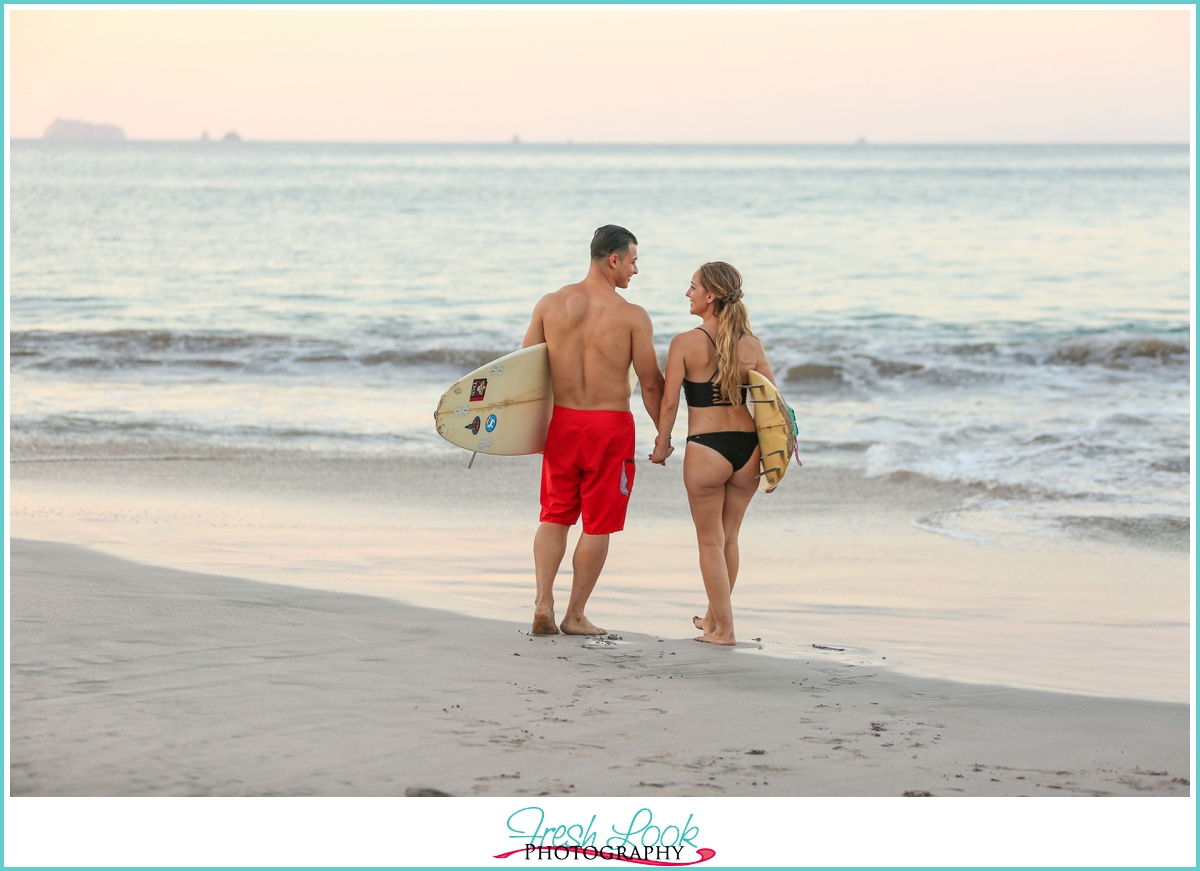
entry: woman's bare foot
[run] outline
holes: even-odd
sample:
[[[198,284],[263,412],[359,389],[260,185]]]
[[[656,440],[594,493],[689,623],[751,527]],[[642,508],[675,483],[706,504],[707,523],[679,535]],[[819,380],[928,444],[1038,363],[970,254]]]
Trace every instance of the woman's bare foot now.
[[[535,612],[533,620],[532,634],[536,636],[543,635],[552,635],[560,633],[556,624],[553,609],[547,606],[535,607]]]
[[[712,633],[697,637],[693,640],[700,642],[710,643],[725,646],[736,646],[736,640],[732,634],[726,635],[720,635],[716,633]]]
[[[563,633],[573,635],[607,635],[606,630],[597,627],[584,615],[580,620],[572,620],[566,617],[561,624],[561,629]]]
[[[705,634],[709,634],[713,631],[713,627],[707,624],[705,618],[694,616],[693,619],[693,623],[695,627]]]

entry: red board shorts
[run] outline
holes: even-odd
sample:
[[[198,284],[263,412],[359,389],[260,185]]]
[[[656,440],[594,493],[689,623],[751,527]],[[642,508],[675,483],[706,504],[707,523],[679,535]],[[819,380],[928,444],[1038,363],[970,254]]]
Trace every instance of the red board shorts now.
[[[541,483],[541,521],[573,526],[582,512],[584,532],[593,536],[622,531],[635,474],[635,431],[632,413],[602,410],[581,410],[554,406],[543,456]]]

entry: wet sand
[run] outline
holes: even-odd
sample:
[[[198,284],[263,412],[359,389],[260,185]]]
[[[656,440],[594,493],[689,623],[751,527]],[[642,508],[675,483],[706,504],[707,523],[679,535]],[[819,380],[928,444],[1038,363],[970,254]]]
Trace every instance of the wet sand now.
[[[964,505],[972,491],[909,476],[875,479],[813,461],[791,474],[777,493],[755,497],[742,532],[742,572],[733,598],[742,653],[809,657],[818,643],[822,660],[969,682],[1174,702],[1190,700],[1190,572],[1187,554],[1124,542],[1081,542],[1071,538],[996,540],[983,545],[929,532],[918,524]],[[537,513],[538,458],[479,457],[469,473],[465,454],[446,457],[329,458],[298,454],[188,456],[161,445],[162,456],[22,458],[11,465],[11,535],[80,545],[149,565],[386,598],[525,625],[530,619],[533,594],[531,548]],[[615,537],[588,614],[610,630],[684,640],[696,635],[690,619],[705,603],[678,462],[666,468],[640,466],[626,531]],[[556,588],[562,609],[570,580],[568,560]]]
[[[70,545],[14,539],[11,546],[11,791],[13,796],[234,795],[400,796],[431,791],[456,796],[625,796],[1190,795],[1188,705],[1061,694],[908,677],[886,669],[827,659],[777,659],[627,631],[605,642],[569,637],[531,638],[522,623],[472,618],[386,599],[176,571],[127,561]]]

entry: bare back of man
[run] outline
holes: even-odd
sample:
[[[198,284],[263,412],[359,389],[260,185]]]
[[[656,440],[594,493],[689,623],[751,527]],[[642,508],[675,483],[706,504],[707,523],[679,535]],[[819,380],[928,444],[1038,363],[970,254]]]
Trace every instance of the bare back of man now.
[[[635,362],[634,349],[636,341],[644,338],[651,359],[642,361],[644,369],[657,366],[652,344],[652,326],[644,309],[625,300],[611,288],[593,288],[586,280],[563,288],[545,297],[539,305],[544,339],[548,346],[555,405],[584,410],[629,411],[632,391],[628,374],[631,363]]]
[[[572,594],[560,629],[567,634],[605,634],[584,615],[583,610],[606,560],[610,533],[622,529],[632,480],[633,442],[629,372],[631,363],[641,383],[643,402],[652,420],[658,420],[664,382],[653,345],[653,328],[647,312],[618,294],[637,272],[636,240],[598,257],[594,239],[592,261],[586,278],[543,297],[536,305],[522,347],[547,343],[554,395],[555,409],[543,459],[541,521],[533,544],[537,582],[533,635],[557,634],[552,586],[566,549],[567,531],[583,513],[584,529],[573,556]],[[591,442],[603,446],[611,428],[617,427],[610,450],[583,456]]]

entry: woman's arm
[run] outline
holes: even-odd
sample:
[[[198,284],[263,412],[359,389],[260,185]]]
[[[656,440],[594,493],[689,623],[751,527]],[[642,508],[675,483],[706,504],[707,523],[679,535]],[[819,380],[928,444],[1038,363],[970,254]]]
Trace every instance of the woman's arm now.
[[[761,343],[759,340],[758,347],[757,361],[749,367],[760,373],[770,382],[777,387],[776,381],[771,367]]]
[[[657,423],[658,432],[653,453],[650,458],[651,462],[664,465],[666,459],[673,451],[670,441],[671,433],[676,420],[679,407],[679,399],[684,374],[683,345],[683,333],[673,338],[669,347],[665,378],[664,394],[662,399],[659,419]]]
[[[759,340],[758,345],[758,359],[750,368],[761,374],[777,387],[776,381],[771,367],[761,343]],[[764,492],[770,493],[774,492],[776,488],[772,487]],[[789,406],[789,414],[784,415],[786,421],[791,412]],[[794,449],[789,446],[789,451]],[[788,442],[792,442],[791,437]]]

